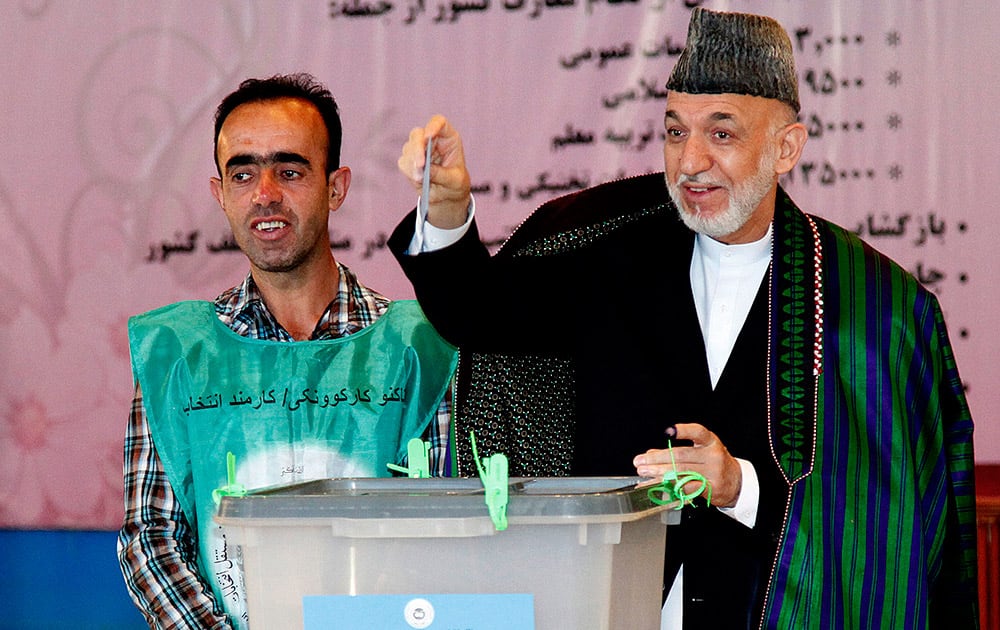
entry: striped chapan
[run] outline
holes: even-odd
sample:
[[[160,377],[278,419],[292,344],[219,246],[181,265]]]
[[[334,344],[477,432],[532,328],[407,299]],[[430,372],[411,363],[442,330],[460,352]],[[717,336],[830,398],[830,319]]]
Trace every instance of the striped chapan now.
[[[976,544],[972,433],[973,425],[937,299],[908,273],[849,232],[820,219],[804,215],[780,190],[775,223],[771,293],[770,426],[772,450],[790,485],[783,535],[777,552],[761,626],[768,628],[880,628],[977,627]]]

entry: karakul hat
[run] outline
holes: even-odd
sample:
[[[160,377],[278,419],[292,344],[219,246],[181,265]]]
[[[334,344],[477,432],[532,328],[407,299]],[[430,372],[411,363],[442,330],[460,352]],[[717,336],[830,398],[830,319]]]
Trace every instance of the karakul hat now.
[[[785,30],[776,20],[764,16],[741,13],[714,12],[698,7],[691,14],[686,45],[677,62],[666,85],[667,90],[695,94],[715,94],[728,93],[758,96],[780,100],[799,112],[798,88],[791,42]]]

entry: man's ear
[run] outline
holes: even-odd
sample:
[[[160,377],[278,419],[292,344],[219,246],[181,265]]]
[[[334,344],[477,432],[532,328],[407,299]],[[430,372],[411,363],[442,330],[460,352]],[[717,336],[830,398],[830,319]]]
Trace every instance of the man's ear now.
[[[328,177],[328,186],[330,194],[330,211],[334,212],[342,205],[347,195],[351,181],[351,169],[345,166],[343,166],[330,173]]]
[[[808,133],[804,125],[800,123],[793,123],[783,128],[779,133],[779,155],[775,167],[776,174],[780,175],[791,171],[799,160],[808,137]]]
[[[225,210],[223,203],[223,192],[221,179],[217,177],[212,177],[210,180],[210,189],[213,196],[221,208]]]

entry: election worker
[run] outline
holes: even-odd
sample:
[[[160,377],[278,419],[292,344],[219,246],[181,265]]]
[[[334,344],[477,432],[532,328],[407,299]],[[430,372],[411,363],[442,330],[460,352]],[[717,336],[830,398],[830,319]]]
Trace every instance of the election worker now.
[[[430,468],[441,472],[447,446],[448,412],[441,405],[455,365],[456,350],[439,337],[413,301],[391,301],[360,283],[352,272],[332,256],[328,220],[345,201],[351,182],[350,168],[340,165],[341,121],[332,93],[307,74],[246,80],[220,103],[215,116],[215,156],[218,174],[209,184],[251,269],[243,281],[213,301],[183,301],[131,318],[129,335],[136,390],[125,441],[125,517],[119,538],[119,558],[129,591],[152,628],[246,628],[247,618],[239,552],[212,519],[220,494],[316,478],[389,476],[388,464],[403,466],[409,439],[424,437],[430,442]]]

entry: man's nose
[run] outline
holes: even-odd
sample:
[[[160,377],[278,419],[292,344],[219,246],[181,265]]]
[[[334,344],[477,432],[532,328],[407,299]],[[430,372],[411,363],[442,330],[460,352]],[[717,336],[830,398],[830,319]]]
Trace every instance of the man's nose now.
[[[685,175],[693,176],[710,170],[712,163],[711,155],[704,140],[696,135],[691,135],[685,142],[680,157],[680,172]]]
[[[260,206],[269,206],[276,203],[280,203],[282,199],[282,195],[281,188],[276,178],[270,171],[264,170],[259,176],[256,188],[254,192],[253,203]]]

